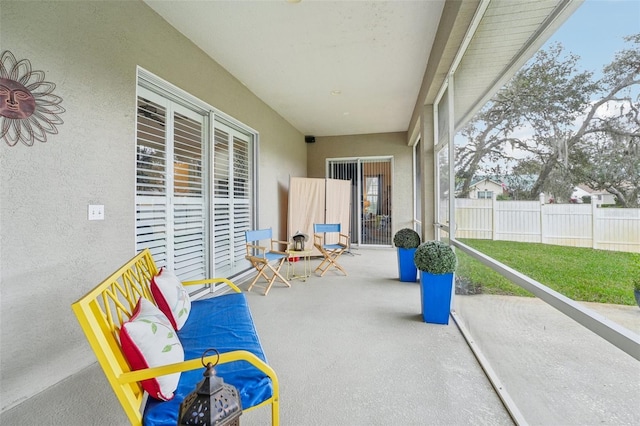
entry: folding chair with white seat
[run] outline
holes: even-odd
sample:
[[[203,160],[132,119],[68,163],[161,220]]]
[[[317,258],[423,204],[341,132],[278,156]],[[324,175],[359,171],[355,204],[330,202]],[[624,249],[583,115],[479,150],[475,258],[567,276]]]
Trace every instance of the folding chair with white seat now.
[[[253,230],[245,231],[246,247],[246,254],[245,258],[251,262],[258,272],[256,276],[249,286],[247,291],[250,291],[261,276],[267,281],[267,285],[257,287],[265,289],[264,293],[265,297],[277,278],[290,288],[290,283],[280,274],[280,270],[288,256],[286,252],[277,250],[277,245],[281,245],[288,246],[288,242],[272,239],[272,228],[267,229]],[[262,246],[258,243],[269,240],[268,246]]]
[[[324,258],[314,272],[320,271],[320,276],[322,276],[332,267],[338,269],[347,275],[342,266],[337,263],[337,258],[348,248],[349,240],[349,236],[345,234],[341,233],[341,224],[314,224],[314,246],[320,251]],[[327,234],[338,234],[330,236],[327,243]]]

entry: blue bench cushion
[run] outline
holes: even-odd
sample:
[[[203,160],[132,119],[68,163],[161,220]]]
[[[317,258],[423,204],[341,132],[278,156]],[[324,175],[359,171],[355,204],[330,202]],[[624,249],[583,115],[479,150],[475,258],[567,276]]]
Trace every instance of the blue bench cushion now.
[[[251,315],[245,295],[240,292],[207,299],[193,301],[188,320],[178,334],[184,349],[186,359],[200,358],[207,349],[215,348],[221,353],[237,350],[247,350],[266,362],[265,358]],[[258,405],[272,396],[272,381],[260,371],[246,361],[238,361],[230,363],[217,365],[215,369],[217,375],[223,378],[224,382],[235,386],[240,393],[243,409]],[[194,390],[196,385],[203,379],[204,368],[197,370],[182,372],[174,398],[166,402],[149,399],[145,408],[143,424],[147,426],[152,425],[168,425],[175,426],[178,422],[178,415],[180,404],[186,396]]]

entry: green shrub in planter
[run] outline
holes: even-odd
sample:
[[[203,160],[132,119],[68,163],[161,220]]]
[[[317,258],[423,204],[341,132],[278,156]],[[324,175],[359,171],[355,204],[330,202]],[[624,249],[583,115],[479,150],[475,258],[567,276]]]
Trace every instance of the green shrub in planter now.
[[[447,244],[440,241],[428,241],[418,246],[414,256],[414,262],[417,268],[421,271],[428,272],[436,275],[450,273],[455,271],[457,264],[457,259],[452,247]]]
[[[448,324],[454,289],[454,274],[457,264],[457,258],[451,246],[439,241],[427,241],[418,247],[414,255],[414,263],[420,271],[420,282],[422,313],[423,320],[429,323]]]
[[[397,252],[399,276],[400,281],[405,282],[417,282],[417,269],[413,261],[414,254],[421,241],[418,233],[412,229],[408,228],[404,228],[396,232],[394,236],[394,244],[397,248]]]
[[[396,232],[393,239],[394,245],[398,248],[417,248],[421,243],[420,236],[417,232],[412,229],[408,228],[403,228]]]

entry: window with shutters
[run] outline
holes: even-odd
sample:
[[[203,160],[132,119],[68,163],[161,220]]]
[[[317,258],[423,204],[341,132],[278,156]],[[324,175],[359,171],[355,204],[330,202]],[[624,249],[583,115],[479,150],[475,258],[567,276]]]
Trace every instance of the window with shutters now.
[[[252,198],[253,200],[251,141],[249,135],[221,121],[217,121],[214,132],[214,199],[215,219],[214,224],[215,256],[215,266],[217,273],[226,276],[231,276],[247,268],[248,264],[245,259],[246,250],[244,232],[252,228]]]
[[[240,125],[198,105],[191,106],[182,98],[140,85],[138,89],[137,110],[136,167],[136,250],[150,249],[157,264],[174,270],[182,280],[192,280],[215,276],[231,276],[247,269],[249,265],[244,258],[244,231],[254,226],[254,175],[253,170],[254,134]]]
[[[204,278],[208,275],[206,242],[207,228],[205,181],[203,166],[205,155],[205,126],[206,116],[181,106],[145,89],[140,89],[138,100],[137,151],[136,230],[138,251],[148,247],[159,266],[166,266],[174,271],[183,280]]]

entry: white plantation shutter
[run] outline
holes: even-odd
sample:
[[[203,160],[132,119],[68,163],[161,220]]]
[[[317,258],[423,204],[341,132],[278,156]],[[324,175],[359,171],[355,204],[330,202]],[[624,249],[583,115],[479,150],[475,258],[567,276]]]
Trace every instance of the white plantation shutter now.
[[[214,215],[215,269],[218,275],[225,276],[230,276],[247,269],[248,264],[244,257],[246,253],[244,232],[252,228],[253,218],[252,202],[253,198],[252,147],[251,136],[221,121],[216,121],[214,133],[214,162],[213,173]]]
[[[206,194],[204,169],[205,149],[205,116],[166,99],[143,88],[139,88],[137,127],[136,247],[137,251],[149,247],[158,266],[166,266],[174,271],[181,281],[208,277],[206,240],[207,232]]]
[[[256,133],[187,93],[139,68],[137,111],[136,160],[136,250],[150,249],[157,264],[173,269],[180,280],[193,280],[212,276],[230,277],[251,268],[245,257],[245,230],[254,229],[256,200],[254,163]]]
[[[174,196],[173,201],[174,245],[173,255],[174,269],[183,280],[198,279],[207,277],[206,259],[207,255],[205,238],[206,234],[205,181],[203,174],[203,140],[204,136],[203,117],[192,114],[192,117],[174,112],[174,144],[173,148],[174,156]]]
[[[167,103],[164,99],[146,95],[146,97],[139,97],[137,109],[137,132],[136,143],[137,147],[136,180],[136,252],[148,247],[159,267],[167,265],[167,244],[168,234],[167,225],[168,219],[167,212],[168,200],[166,190],[166,178],[167,174],[166,165],[166,109]]]
[[[231,275],[233,261],[229,247],[232,241],[230,210],[230,188],[229,184],[230,164],[230,149],[228,141],[229,135],[220,128],[220,126],[216,126],[214,133],[214,166],[213,170],[214,178],[214,234],[215,256],[215,271],[223,276]]]
[[[235,235],[234,242],[234,273],[248,266],[245,257],[246,252],[245,231],[253,228],[252,223],[253,211],[251,202],[253,197],[251,174],[251,161],[249,139],[244,135],[234,135],[233,140],[233,172],[234,176],[233,183],[233,208],[232,213],[234,220],[234,231]]]

